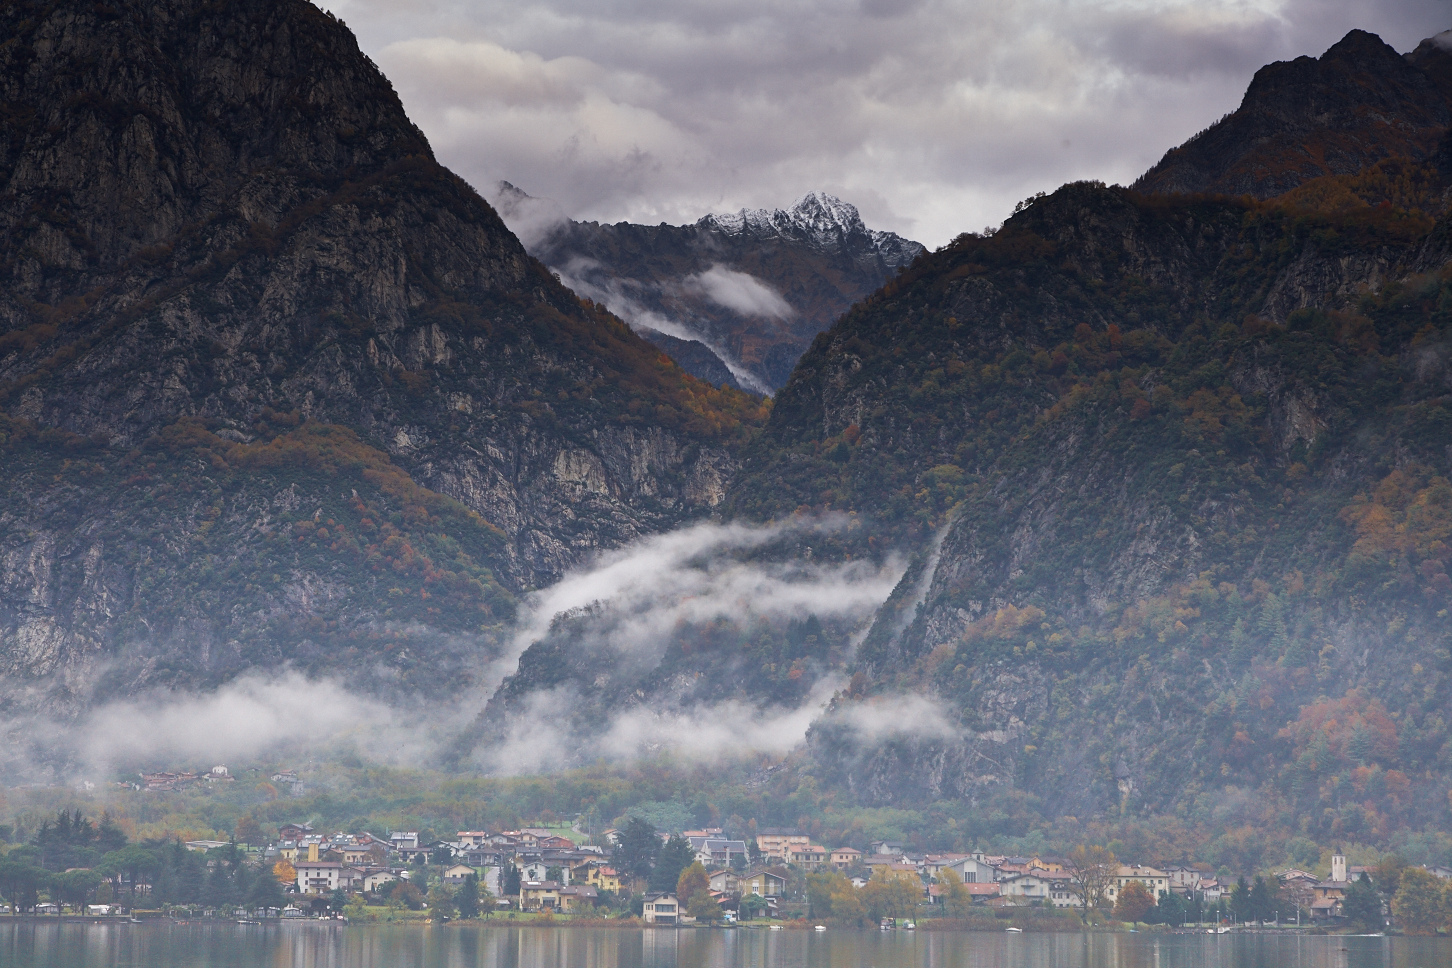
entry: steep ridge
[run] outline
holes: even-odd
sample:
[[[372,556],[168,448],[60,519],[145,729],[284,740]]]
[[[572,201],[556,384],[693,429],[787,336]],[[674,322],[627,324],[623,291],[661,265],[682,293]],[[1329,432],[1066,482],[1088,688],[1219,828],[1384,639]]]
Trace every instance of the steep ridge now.
[[[1373,35],[1355,29],[1318,59],[1306,56],[1269,65],[1257,72],[1238,109],[1168,154],[1132,186],[1142,192],[1209,192],[1270,198],[1320,176],[1353,174],[1386,157],[1399,156],[1422,162],[1432,155],[1452,115],[1452,32],[1426,41],[1405,57]]]
[[[690,226],[580,223],[542,212],[546,204],[503,182],[495,200],[506,220],[521,225],[532,254],[549,264],[574,291],[606,304],[695,375],[716,384],[723,366],[731,371],[733,384],[760,393],[779,389],[810,341],[853,303],[874,290],[923,251],[923,246],[892,233],[868,229],[855,207],[823,192],[808,193],[787,210],[752,210],[705,216]]]
[[[313,666],[341,653],[384,662],[390,676],[449,680],[447,652],[489,647],[487,632],[510,614],[513,593],[550,580],[592,552],[706,512],[719,502],[736,464],[731,453],[760,414],[755,400],[696,382],[603,309],[564,290],[469,187],[438,164],[389,85],[338,20],[299,0],[15,3],[0,16],[0,370],[4,500],[0,512],[0,657],[14,684],[45,676],[68,698],[95,691],[103,666],[115,688],[221,678],[260,664]]]
[[[867,803],[904,805],[966,799],[994,816],[1099,818],[1175,814],[1190,823],[1261,823],[1271,814],[1312,835],[1377,841],[1441,823],[1452,781],[1445,714],[1452,663],[1446,543],[1452,529],[1446,425],[1452,378],[1452,271],[1447,244],[1452,183],[1436,168],[1380,146],[1353,172],[1307,179],[1278,201],[1133,191],[1080,182],[1034,202],[990,237],[967,235],[915,263],[817,339],[777,398],[765,432],[750,445],[728,506],[747,518],[781,519],[801,511],[845,511],[862,524],[835,551],[870,556],[893,544],[927,548],[946,523],[940,546],[912,565],[857,654],[852,684],[834,702],[838,713],[918,693],[943,714],[864,743],[845,716],[829,715],[811,732],[810,772]],[[1372,46],[1353,34],[1342,49]]]

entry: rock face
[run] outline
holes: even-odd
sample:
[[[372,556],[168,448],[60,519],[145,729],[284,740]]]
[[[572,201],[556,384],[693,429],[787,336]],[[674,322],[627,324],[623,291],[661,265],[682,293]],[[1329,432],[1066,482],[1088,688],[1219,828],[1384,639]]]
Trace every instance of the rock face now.
[[[388,84],[340,22],[302,1],[121,3],[15,3],[0,16],[0,343],[0,405],[11,420],[8,438],[37,467],[65,447],[82,447],[98,481],[118,473],[128,454],[159,446],[167,458],[204,451],[227,467],[210,528],[278,529],[262,510],[278,500],[242,478],[273,444],[318,473],[295,501],[320,511],[355,489],[384,515],[423,505],[388,483],[398,476],[423,493],[449,496],[492,549],[473,547],[493,583],[516,590],[549,581],[593,551],[711,510],[736,466],[731,453],[755,404],[693,381],[602,309],[584,306],[531,257],[484,200],[437,163]],[[144,582],[134,541],[87,541],[86,531],[126,532],[129,510],[86,482],[11,479],[0,544],[6,592],[0,611],[0,654],[31,675],[81,638],[103,653],[117,648],[123,624],[157,639],[213,636],[240,617],[198,613],[156,629],[135,591]],[[299,572],[294,592],[244,606],[305,618],[320,599],[347,600],[365,590],[340,578],[317,582]],[[346,465],[320,464],[318,427],[352,427]],[[64,486],[96,503],[46,525]],[[337,490],[349,467],[376,475]],[[201,477],[177,467],[190,486],[206,487]],[[196,565],[181,554],[173,577]]]
[[[1351,174],[1392,155],[1424,160],[1432,155],[1452,116],[1452,58],[1445,34],[1424,42],[1411,54],[1402,56],[1374,35],[1355,29],[1318,59],[1306,56],[1265,66],[1256,74],[1238,109],[1174,150],[1135,183],[1134,188],[1148,192],[1209,192],[1270,198],[1319,176]]]
[[[1452,735],[1443,719],[1452,642],[1445,619],[1452,600],[1444,533],[1452,537],[1452,466],[1446,444],[1452,285],[1448,281],[1449,183],[1436,164],[1387,158],[1383,142],[1344,173],[1308,178],[1282,200],[1144,193],[1089,183],[1069,185],[1029,206],[990,237],[967,235],[916,262],[817,339],[777,398],[766,430],[750,444],[727,506],[752,519],[782,519],[802,509],[851,513],[865,536],[817,552],[871,556],[894,544],[919,554],[857,651],[852,683],[810,734],[810,767],[820,782],[852,789],[862,802],[916,809],[938,800],[968,800],[1020,831],[1051,817],[1107,818],[1253,803],[1298,818],[1308,836],[1436,825],[1451,774],[1442,752]],[[1394,112],[1376,124],[1441,137],[1431,100],[1404,122]],[[1351,56],[1381,56],[1366,35],[1354,35],[1305,72]],[[1413,92],[1432,89],[1421,69],[1397,58],[1384,70]],[[1388,201],[1389,171],[1415,188]],[[1247,103],[1281,80],[1268,68]]]
[[[500,184],[496,201],[507,220],[520,225],[531,250],[579,294],[603,302],[697,377],[720,384],[722,369],[730,373],[730,383],[760,393],[778,390],[809,343],[854,302],[868,294],[923,252],[923,246],[892,233],[867,229],[855,207],[824,193],[809,193],[787,210],[743,210],[735,214],[707,215],[691,226],[606,224],[569,221],[508,183]]]

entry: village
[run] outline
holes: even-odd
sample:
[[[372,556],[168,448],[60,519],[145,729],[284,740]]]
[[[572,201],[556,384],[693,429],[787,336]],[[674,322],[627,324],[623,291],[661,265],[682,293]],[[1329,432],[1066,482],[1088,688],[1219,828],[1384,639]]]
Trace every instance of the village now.
[[[814,918],[905,924],[932,918],[1003,919],[1025,915],[1071,917],[1074,924],[1122,921],[1182,925],[1242,925],[1250,922],[1321,929],[1348,924],[1348,900],[1383,872],[1348,864],[1345,854],[1334,854],[1324,875],[1291,867],[1263,877],[1230,879],[1201,863],[1124,864],[1102,848],[1079,848],[1069,857],[1000,855],[980,850],[963,853],[924,853],[890,840],[828,849],[794,828],[763,828],[750,839],[733,839],[715,827],[672,835],[647,829],[658,840],[662,865],[674,844],[677,868],[649,871],[627,869],[629,831],[608,829],[592,837],[556,825],[497,831],[458,831],[452,839],[423,842],[417,832],[322,834],[304,822],[282,825],[278,839],[258,849],[259,862],[287,880],[289,903],[282,916],[368,916],[371,909],[431,911],[434,917],[520,915],[572,918],[636,917],[648,925],[672,925]],[[1390,898],[1377,900],[1372,914],[1380,928],[1391,914]],[[207,851],[228,846],[214,840],[187,843],[190,850]],[[1452,876],[1452,869],[1419,869],[1442,883]]]

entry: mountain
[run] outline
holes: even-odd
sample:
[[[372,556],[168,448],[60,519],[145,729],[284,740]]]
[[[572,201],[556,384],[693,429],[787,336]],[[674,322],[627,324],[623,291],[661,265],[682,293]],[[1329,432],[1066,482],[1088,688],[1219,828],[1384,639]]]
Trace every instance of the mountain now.
[[[1256,73],[1238,109],[1175,149],[1132,186],[1142,192],[1247,194],[1262,199],[1279,195],[1317,176],[1353,174],[1386,157],[1399,156],[1422,162],[1433,155],[1452,116],[1452,30],[1429,39],[1408,55],[1401,55],[1373,34],[1354,29],[1318,59],[1306,56],[1266,66]]]
[[[923,246],[892,233],[867,229],[855,207],[823,192],[807,193],[788,210],[742,210],[736,214],[708,215],[689,226],[608,224],[570,221],[506,181],[500,185],[495,201],[506,220],[520,227],[532,254],[548,264],[576,292],[607,305],[694,375],[716,384],[724,382],[762,394],[779,389],[812,339],[859,299],[867,295],[924,251]]]
[[[21,2],[0,11],[0,294],[0,656],[12,696],[60,704],[149,685],[217,681],[253,667],[368,668],[370,684],[447,688],[468,679],[520,592],[549,581],[593,552],[707,513],[722,499],[739,444],[762,414],[757,400],[695,381],[603,309],[565,290],[470,187],[438,164],[392,89],[341,22],[301,0]]]
[[[1263,69],[1238,113],[1171,154],[1132,189],[1077,182],[1032,203],[991,236],[966,235],[922,259],[851,310],[808,349],[747,452],[727,507],[746,519],[786,520],[801,512],[847,513],[862,526],[819,554],[870,556],[897,545],[918,554],[856,653],[851,682],[812,731],[804,769],[821,789],[848,789],[859,804],[971,813],[991,825],[1143,818],[1197,828],[1295,831],[1316,839],[1378,843],[1444,823],[1449,785],[1452,580],[1447,579],[1452,518],[1452,466],[1447,445],[1452,385],[1452,183],[1430,158],[1447,122],[1424,58],[1391,58],[1377,39],[1355,31],[1321,58]],[[908,694],[933,715],[903,716],[869,742],[849,726],[854,716],[895,707]],[[1306,153],[1356,143],[1323,173],[1302,163]],[[1290,133],[1266,140],[1273,102]]]

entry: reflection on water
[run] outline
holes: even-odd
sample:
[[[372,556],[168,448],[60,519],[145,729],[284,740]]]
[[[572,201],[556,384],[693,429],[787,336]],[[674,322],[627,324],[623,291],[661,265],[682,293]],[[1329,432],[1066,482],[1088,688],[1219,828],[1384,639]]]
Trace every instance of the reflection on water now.
[[[504,926],[351,926],[320,924],[43,924],[14,922],[0,925],[0,968],[470,968],[492,966],[527,968],[1113,968],[1429,968],[1452,965],[1452,939],[1239,935],[1187,936],[915,932],[762,930],[537,928]]]

